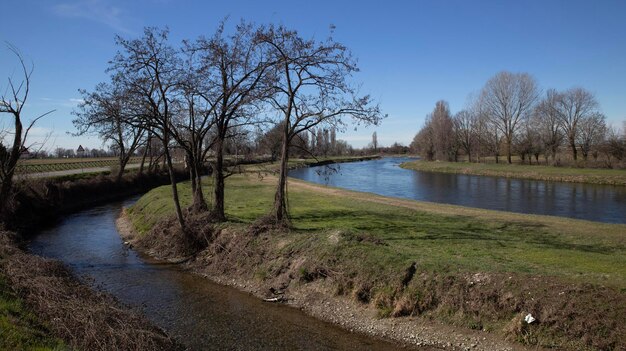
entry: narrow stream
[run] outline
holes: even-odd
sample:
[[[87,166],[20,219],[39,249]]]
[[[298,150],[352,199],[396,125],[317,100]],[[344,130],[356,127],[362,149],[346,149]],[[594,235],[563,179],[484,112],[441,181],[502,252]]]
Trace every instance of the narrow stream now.
[[[413,159],[405,157],[387,157],[381,159],[332,165],[337,171],[330,171],[324,166],[297,169],[289,171],[289,176],[316,183],[358,191],[375,193],[386,196],[513,212],[558,216],[611,223],[626,223],[626,186],[616,186],[515,179],[497,177],[425,172],[402,169],[398,165]]]
[[[194,350],[397,350],[397,345],[369,337],[349,332],[306,315],[302,311],[283,305],[265,303],[250,295],[229,287],[221,286],[182,270],[174,265],[158,263],[142,257],[124,245],[116,229],[115,222],[123,206],[130,206],[136,199],[93,208],[67,217],[53,227],[44,230],[30,242],[29,248],[33,253],[61,260],[86,282],[115,296],[122,302],[140,310],[153,322]]]

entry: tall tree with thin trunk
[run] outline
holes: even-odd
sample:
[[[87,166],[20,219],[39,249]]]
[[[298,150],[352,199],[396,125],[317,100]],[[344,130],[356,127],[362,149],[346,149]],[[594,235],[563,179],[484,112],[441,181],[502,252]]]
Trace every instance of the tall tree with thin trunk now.
[[[515,134],[518,128],[529,115],[532,110],[539,95],[537,85],[534,79],[528,73],[520,73],[500,72],[486,83],[481,93],[481,97],[480,101],[484,104],[484,110],[488,116],[504,138],[507,148],[507,159],[508,163],[512,163],[512,145]]]
[[[171,131],[172,137],[185,154],[185,166],[189,172],[192,194],[192,203],[188,210],[194,213],[204,212],[209,209],[204,197],[202,182],[202,176],[206,169],[205,164],[207,157],[215,142],[215,128],[216,122],[214,116],[215,105],[203,97],[204,75],[196,51],[184,49],[177,76],[177,81],[174,91],[178,98],[173,100],[177,104],[175,109],[178,113],[173,118]]]
[[[47,112],[35,118],[28,124],[24,126],[23,113],[23,109],[29,96],[30,90],[31,76],[34,70],[34,66],[27,68],[23,58],[19,51],[13,46],[9,44],[8,48],[18,59],[20,68],[21,80],[16,81],[12,76],[8,77],[8,83],[6,87],[1,88],[2,95],[0,95],[0,117],[8,116],[12,127],[4,133],[0,132],[0,215],[4,212],[5,208],[9,203],[12,190],[13,190],[13,179],[21,153],[28,148],[27,140],[30,131],[37,121],[53,111]],[[6,136],[12,134],[12,140],[9,145],[5,146],[4,143]]]
[[[128,122],[133,118],[129,115],[132,111],[129,105],[129,97],[120,86],[116,85],[114,80],[113,84],[99,83],[92,93],[85,90],[79,90],[84,100],[73,113],[77,116],[72,122],[78,130],[77,134],[94,133],[100,137],[104,142],[111,142],[118,151],[118,172],[116,177],[117,181],[121,180],[126,166],[140,145],[145,134],[145,128]]]
[[[260,41],[260,35],[258,31],[253,25],[246,23],[240,23],[232,35],[225,35],[224,30],[224,23],[221,23],[215,34],[209,38],[200,37],[195,43],[187,45],[186,51],[198,55],[199,68],[198,73],[200,77],[197,87],[198,95],[210,109],[214,124],[214,139],[212,143],[215,154],[215,160],[213,168],[214,184],[214,192],[212,214],[215,220],[222,221],[226,219],[224,209],[224,194],[225,180],[227,176],[224,166],[224,149],[228,137],[240,134],[234,131],[252,123],[257,114],[260,103],[270,90],[267,73],[273,64],[266,53],[267,49]]]
[[[435,137],[434,130],[432,127],[431,119],[432,115],[430,113],[426,118],[424,126],[418,132],[410,145],[410,148],[419,154],[424,159],[428,161],[433,161],[435,158]]]
[[[557,106],[557,112],[561,127],[565,133],[568,142],[572,152],[572,156],[575,162],[578,156],[577,147],[577,141],[579,130],[579,124],[583,119],[587,118],[597,112],[598,104],[593,94],[582,88],[572,88],[559,95]]]
[[[297,32],[281,26],[271,26],[261,32],[261,41],[266,45],[272,61],[277,62],[273,67],[273,93],[268,99],[269,103],[281,114],[280,121],[283,125],[279,176],[271,218],[276,224],[289,224],[289,215],[287,205],[287,165],[289,158],[289,150],[293,140],[298,135],[322,124],[333,126],[344,126],[342,117],[350,117],[358,123],[377,124],[383,117],[378,106],[372,106],[370,96],[358,97],[356,91],[349,83],[350,76],[358,70],[355,62],[347,48],[330,37],[324,41],[302,38]]]
[[[473,105],[477,115],[478,129],[478,137],[480,148],[480,152],[479,156],[492,155],[494,156],[496,163],[499,163],[501,135],[497,126],[494,121],[484,110],[484,106],[480,99]]]
[[[601,144],[606,134],[607,129],[605,120],[606,118],[603,114],[596,112],[585,117],[579,122],[578,131],[578,140],[577,142],[580,147],[581,153],[583,155],[583,159],[586,161],[590,152]]]
[[[477,141],[477,133],[478,125],[477,116],[469,110],[462,110],[455,115],[453,119],[456,138],[458,143],[468,157],[468,161],[472,163],[472,154],[475,148],[475,145]]]
[[[165,160],[169,174],[176,213],[179,224],[184,231],[185,223],[180,204],[171,152],[173,120],[177,113],[176,109],[179,97],[176,90],[179,82],[179,60],[178,53],[168,42],[168,29],[163,30],[151,27],[146,27],[142,38],[129,40],[116,36],[116,43],[120,49],[112,61],[109,69],[115,76],[120,77],[120,82],[128,92],[131,100],[135,105],[135,120],[138,125],[144,125],[155,133],[153,134],[163,143]]]
[[[453,121],[448,103],[443,100],[441,100],[436,103],[430,118],[430,125],[432,129],[435,154],[435,158],[439,160],[453,161],[455,152],[454,143]]]
[[[559,115],[557,110],[560,97],[559,93],[552,89],[550,89],[536,107],[532,116],[533,127],[538,134],[546,154],[546,161],[548,156],[551,156],[554,165],[556,162],[556,156],[559,148],[563,142],[563,133],[560,124]]]

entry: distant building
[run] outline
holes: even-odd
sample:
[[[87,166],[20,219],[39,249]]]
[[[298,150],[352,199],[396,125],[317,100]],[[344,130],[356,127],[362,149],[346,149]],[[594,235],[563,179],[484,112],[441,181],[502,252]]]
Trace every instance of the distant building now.
[[[29,159],[34,157],[34,156],[27,147],[22,146],[21,150],[20,151],[20,158],[23,159]]]
[[[81,146],[83,145],[79,145],[78,149],[76,151],[77,156],[79,157],[83,157],[85,151],[83,147]]]

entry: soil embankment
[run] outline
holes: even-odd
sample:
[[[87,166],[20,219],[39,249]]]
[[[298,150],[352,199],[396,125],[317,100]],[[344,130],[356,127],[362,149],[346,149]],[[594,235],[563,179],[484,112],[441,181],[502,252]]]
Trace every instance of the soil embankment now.
[[[195,254],[191,244],[185,244],[185,239],[173,219],[162,221],[155,229],[145,236],[137,235],[125,211],[116,223],[120,234],[133,248],[158,259],[180,264],[187,269],[212,281],[248,292],[270,303],[286,303],[324,321],[330,322],[348,330],[398,342],[410,348],[415,347],[421,350],[440,349],[463,350],[526,350],[523,346],[517,345],[485,333],[475,332],[419,318],[381,318],[380,310],[373,304],[364,303],[350,293],[339,293],[337,282],[325,268],[309,268],[315,265],[314,258],[308,257],[304,252],[284,254],[279,253],[283,245],[278,232],[266,232],[257,237],[251,236],[245,227],[224,227],[216,231],[203,217],[188,218],[188,225],[193,232],[200,233],[203,226],[209,245]],[[264,266],[275,266],[274,271],[264,273],[264,277],[258,277]],[[341,234],[337,233],[339,241]]]

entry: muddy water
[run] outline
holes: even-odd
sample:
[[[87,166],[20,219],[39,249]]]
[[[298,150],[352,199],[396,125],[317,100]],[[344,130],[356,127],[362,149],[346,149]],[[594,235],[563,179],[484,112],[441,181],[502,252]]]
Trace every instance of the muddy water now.
[[[612,223],[626,223],[626,187],[575,183],[554,182],[496,177],[414,171],[400,168],[400,164],[411,160],[410,158],[391,157],[374,160],[333,165],[337,172],[330,171],[324,166],[297,169],[289,172],[289,176],[308,181],[353,190],[374,193],[387,196],[481,208],[514,212],[558,216]]]
[[[151,320],[193,350],[396,350],[399,346],[376,339],[348,332],[308,316],[298,310],[283,305],[266,303],[232,288],[221,286],[183,271],[173,265],[156,263],[140,256],[134,251],[125,247],[116,230],[115,221],[123,206],[129,206],[133,200],[98,207],[69,216],[53,227],[44,230],[30,242],[29,247],[32,252],[63,261],[79,276],[89,283],[114,295],[121,301],[141,311]]]

